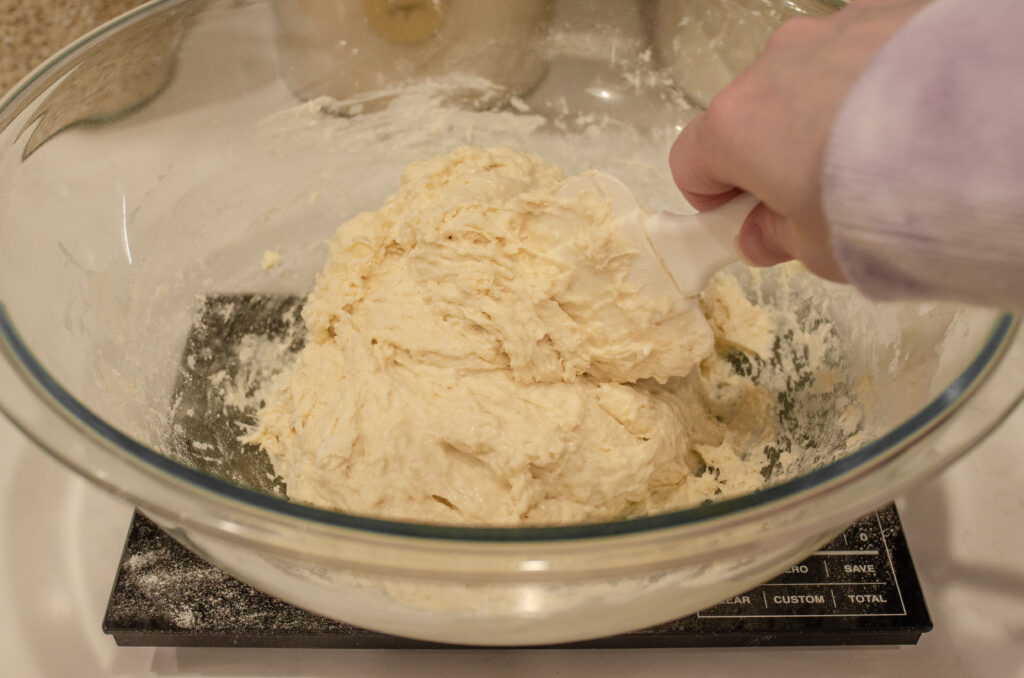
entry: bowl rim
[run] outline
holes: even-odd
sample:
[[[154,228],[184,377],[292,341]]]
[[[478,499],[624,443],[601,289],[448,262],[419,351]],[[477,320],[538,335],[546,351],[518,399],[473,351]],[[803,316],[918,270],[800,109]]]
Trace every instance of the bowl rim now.
[[[556,526],[487,527],[446,525],[390,520],[320,509],[239,486],[168,458],[109,424],[70,394],[39,362],[21,338],[0,299],[0,351],[8,361],[13,357],[23,379],[28,376],[30,388],[50,410],[78,428],[96,435],[106,449],[140,460],[149,473],[173,478],[194,493],[207,492],[269,512],[322,525],[388,536],[413,537],[444,541],[501,542],[573,541],[602,537],[638,534],[672,528],[681,528],[774,505],[787,505],[802,496],[839,481],[851,482],[884,459],[901,453],[912,443],[952,415],[969,397],[1009,346],[1018,328],[1019,318],[1008,313],[999,313],[983,345],[967,366],[950,384],[910,417],[871,442],[822,467],[759,491],[675,511],[612,521]]]
[[[554,526],[487,527],[442,525],[388,520],[320,509],[244,488],[172,460],[107,423],[69,393],[44,367],[23,341],[0,298],[0,351],[18,376],[46,408],[79,431],[91,433],[106,451],[128,456],[157,481],[174,480],[194,495],[208,493],[281,517],[331,528],[339,528],[377,535],[457,542],[523,542],[578,541],[604,537],[632,535],[718,522],[727,516],[734,519],[769,508],[781,510],[807,495],[838,483],[853,482],[886,460],[904,452],[909,445],[952,416],[985,379],[1014,340],[1021,318],[1006,312],[998,314],[983,345],[964,371],[923,407],[890,431],[826,466],[755,492],[671,512],[613,521]],[[68,59],[106,35],[157,11],[189,0],[153,0],[106,23],[50,57],[0,99],[0,131],[24,109],[17,101],[47,74],[62,67]],[[41,440],[0,401],[0,409],[31,439],[63,462],[63,454]],[[80,468],[74,469],[96,481]]]

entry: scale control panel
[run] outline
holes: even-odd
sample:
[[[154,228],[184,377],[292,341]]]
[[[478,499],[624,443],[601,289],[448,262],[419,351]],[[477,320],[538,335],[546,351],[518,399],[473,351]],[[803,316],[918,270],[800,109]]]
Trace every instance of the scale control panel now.
[[[791,567],[773,580],[749,592],[729,599],[697,614],[701,618],[842,616],[861,615],[871,616],[906,615],[907,609],[897,576],[893,555],[882,524],[882,516],[876,512],[862,518],[829,544],[800,563]]]
[[[688,617],[634,632],[558,646],[572,648],[630,648],[795,645],[886,645],[915,643],[932,626],[894,505],[864,517],[825,547],[765,584]],[[392,649],[441,646],[431,643],[386,635],[313,615],[256,591],[186,550],[140,514],[135,514],[102,626],[120,645],[345,648]]]

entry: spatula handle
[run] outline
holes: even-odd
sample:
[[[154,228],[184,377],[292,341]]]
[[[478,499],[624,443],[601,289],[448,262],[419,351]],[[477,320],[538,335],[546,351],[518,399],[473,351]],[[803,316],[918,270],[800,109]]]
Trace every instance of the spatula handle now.
[[[714,273],[740,258],[734,247],[734,241],[747,217],[760,200],[748,193],[742,193],[717,208],[690,215],[681,215],[663,211],[652,216],[646,224],[647,237],[684,295],[698,295]]]

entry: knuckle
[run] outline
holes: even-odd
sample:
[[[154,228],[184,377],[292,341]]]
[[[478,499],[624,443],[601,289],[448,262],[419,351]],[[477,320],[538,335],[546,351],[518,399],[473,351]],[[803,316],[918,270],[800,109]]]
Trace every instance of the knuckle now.
[[[718,144],[730,139],[741,124],[740,119],[744,111],[747,107],[742,78],[737,78],[717,94],[710,103],[705,114],[705,132],[712,142]]]
[[[745,74],[741,74],[712,99],[705,114],[704,127],[701,140],[710,153],[719,158],[725,157],[730,158],[738,155],[752,123],[751,116],[754,110],[752,102],[757,100],[756,84]]]

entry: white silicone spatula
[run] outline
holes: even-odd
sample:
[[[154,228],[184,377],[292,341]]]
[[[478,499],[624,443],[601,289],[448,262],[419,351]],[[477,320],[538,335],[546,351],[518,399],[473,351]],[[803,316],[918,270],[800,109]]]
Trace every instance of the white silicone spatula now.
[[[660,212],[649,215],[626,185],[613,176],[602,172],[587,173],[612,204],[619,225],[640,247],[646,245],[664,270],[672,279],[683,296],[697,296],[716,272],[740,258],[734,247],[734,241],[745,219],[759,202],[752,194],[742,193],[717,208],[694,214],[686,215],[669,212]]]

